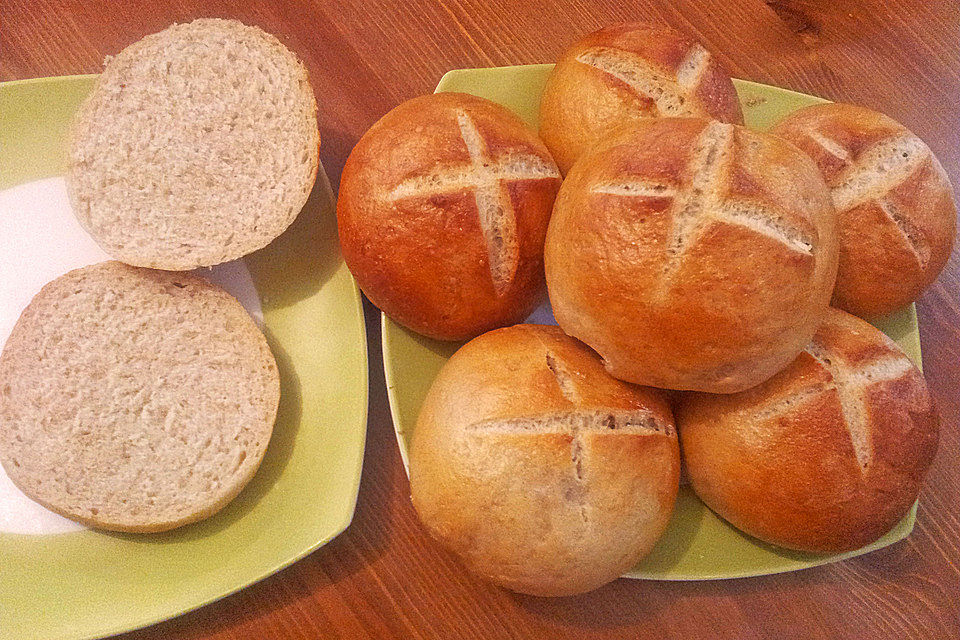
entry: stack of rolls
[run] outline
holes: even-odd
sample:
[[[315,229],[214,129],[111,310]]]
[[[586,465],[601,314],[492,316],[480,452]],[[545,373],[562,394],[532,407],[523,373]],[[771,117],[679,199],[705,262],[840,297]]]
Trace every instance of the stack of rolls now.
[[[731,77],[707,48],[668,28],[629,23],[601,29],[571,46],[554,67],[541,98],[539,136],[498,105],[460,93],[420,97],[389,112],[360,140],[344,169],[337,214],[345,258],[363,290],[387,315],[416,332],[442,339],[469,340],[441,369],[421,408],[409,454],[412,501],[427,531],[475,572],[512,590],[539,595],[573,595],[614,579],[648,553],[669,522],[678,488],[681,454],[694,489],[705,503],[734,526],[769,543],[810,552],[855,550],[883,535],[913,505],[937,445],[937,417],[921,373],[893,341],[856,316],[889,312],[911,302],[936,278],[952,248],[956,216],[951,187],[930,148],[894,120],[858,107],[829,105],[799,110],[769,133],[746,129]],[[519,324],[538,303],[545,287],[559,328]]]

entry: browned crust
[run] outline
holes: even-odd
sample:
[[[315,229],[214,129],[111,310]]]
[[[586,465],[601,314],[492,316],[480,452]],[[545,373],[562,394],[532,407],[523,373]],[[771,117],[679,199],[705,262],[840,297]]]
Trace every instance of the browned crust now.
[[[674,190],[690,188],[689,166],[697,140],[708,125],[704,119],[647,119],[633,128],[621,130],[598,145],[569,173],[558,196],[544,249],[547,283],[555,316],[565,331],[597,349],[614,375],[630,382],[666,388],[729,393],[758,384],[790,362],[814,333],[824,313],[832,291],[836,266],[835,217],[825,185],[812,162],[794,147],[773,136],[734,127],[731,170],[721,182],[722,199],[760,203],[778,213],[786,223],[813,239],[812,254],[798,253],[745,227],[719,223],[710,224],[687,251],[665,292],[658,293],[668,261],[667,250],[674,223],[671,198],[626,197],[594,192],[596,185],[635,180],[664,183]]]
[[[938,419],[921,373],[913,366],[897,379],[876,382],[866,388],[865,405],[873,456],[863,472],[857,460],[836,391],[819,392],[773,416],[756,417],[755,412],[766,403],[812,387],[829,384],[834,378],[806,351],[778,375],[755,388],[733,395],[685,394],[677,409],[685,465],[696,493],[712,509],[739,528],[770,543],[805,551],[834,552],[856,549],[879,538],[904,516],[914,502],[937,447]],[[833,309],[815,339],[849,367],[863,366],[879,358],[907,359],[894,343],[861,319]]]
[[[337,208],[338,226],[344,258],[365,294],[391,318],[422,334],[439,339],[460,340],[471,338],[490,329],[521,321],[538,305],[543,289],[542,247],[551,210],[560,179],[554,178],[507,183],[506,194],[516,216],[519,257],[518,267],[509,288],[498,296],[493,283],[473,189],[388,202],[382,197],[406,179],[429,174],[439,167],[465,165],[470,158],[457,124],[457,110],[464,110],[474,122],[494,158],[513,153],[536,156],[555,168],[551,155],[533,133],[517,116],[491,101],[465,94],[443,93],[416,98],[399,105],[370,128],[350,154],[342,174]]]
[[[461,348],[442,369],[422,405],[409,456],[412,501],[426,529],[475,572],[512,590],[540,595],[568,595],[593,589],[619,576],[650,550],[669,520],[678,487],[679,457],[670,408],[661,392],[629,385],[607,375],[597,355],[555,327],[519,325],[486,333]],[[541,429],[505,431],[479,429],[490,421],[546,417],[572,411],[635,411],[651,416],[664,430],[626,433],[603,429],[579,432],[579,463],[571,458],[573,435]],[[564,394],[546,356],[576,390],[573,400]]]
[[[641,118],[660,116],[653,100],[634,91],[623,81],[577,60],[584,51],[596,47],[609,47],[635,55],[665,75],[675,75],[677,68],[696,42],[669,27],[639,23],[623,23],[604,28],[585,36],[565,51],[548,78],[540,104],[540,135],[565,174],[577,158],[612,129]],[[696,102],[690,115],[708,116],[725,122],[742,124],[743,120],[739,100],[728,72],[715,56],[711,57],[690,100]]]
[[[950,256],[956,232],[957,213],[952,186],[937,158],[930,152],[929,157],[905,180],[885,195],[919,234],[923,246],[925,263],[921,263],[896,223],[873,200],[839,212],[840,262],[833,304],[863,317],[876,316],[894,311],[917,299],[937,278]],[[797,145],[815,160],[830,187],[837,185],[845,168],[856,162],[863,152],[882,140],[901,135],[913,135],[903,125],[884,115],[863,107],[845,104],[821,104],[800,109],[780,121],[772,131]],[[850,155],[848,159],[838,158],[809,136],[813,133],[834,141]]]

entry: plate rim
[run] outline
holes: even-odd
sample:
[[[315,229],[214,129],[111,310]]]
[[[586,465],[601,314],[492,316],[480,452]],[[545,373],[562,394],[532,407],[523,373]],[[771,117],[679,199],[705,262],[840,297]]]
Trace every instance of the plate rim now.
[[[898,544],[907,539],[914,529],[919,502],[919,496],[907,513],[891,530],[896,529],[903,520],[907,520],[909,526],[900,538],[883,543],[883,537],[861,548],[837,554],[826,554],[821,558],[800,561],[785,558],[785,562],[795,563],[802,562],[800,566],[773,568],[769,570],[733,572],[722,574],[673,575],[669,576],[642,575],[631,571],[624,573],[621,578],[641,580],[675,582],[715,581],[729,579],[733,580],[797,572],[839,562]],[[393,364],[388,354],[393,341],[391,324],[403,330],[403,326],[389,318],[384,312],[380,310],[381,350],[388,401],[395,437],[405,472],[409,479],[409,465],[407,448],[402,442],[405,433],[399,426],[399,401]],[[543,70],[553,67],[554,63],[538,63],[536,64],[450,69],[441,76],[434,93],[438,93],[449,78],[485,71],[511,71],[521,68]],[[749,80],[734,78],[735,86],[764,91],[773,89],[789,96],[828,102],[826,98]],[[908,312],[919,338],[919,323],[915,303],[910,303]],[[752,537],[744,534],[761,544],[767,544]],[[916,365],[922,370],[922,359]]]
[[[399,425],[399,401],[395,387],[396,375],[393,368],[393,362],[388,356],[388,343],[392,343],[393,339],[389,325],[394,322],[384,312],[380,310],[381,350],[381,357],[384,370],[384,376],[391,419],[393,423],[395,438],[405,472],[409,481],[409,454],[406,447],[401,444],[402,431]]]
[[[22,78],[4,81],[0,81],[0,88],[7,87],[14,87],[37,83],[65,81],[81,80],[98,77],[100,73],[88,73],[84,74],[71,74],[59,76],[42,76],[27,78]]]
[[[91,634],[85,629],[78,629],[75,633],[70,631],[58,637],[64,640],[84,640],[104,637],[134,631],[176,618],[228,597],[280,572],[326,545],[345,531],[354,519],[358,503],[368,432],[370,378],[369,343],[361,293],[356,280],[342,261],[342,255],[337,243],[337,253],[341,258],[341,263],[337,271],[344,270],[349,278],[349,305],[358,321],[359,329],[359,340],[355,347],[359,358],[358,369],[362,383],[357,398],[360,407],[356,428],[363,434],[356,452],[356,460],[351,471],[349,505],[343,511],[343,516],[335,521],[331,531],[309,545],[276,562],[268,564],[264,569],[251,572],[251,578],[240,578],[237,585],[223,591],[218,591],[184,607],[177,606],[170,613],[147,616],[135,622],[101,626]],[[99,73],[87,73],[17,79],[0,82],[0,91],[35,85],[64,83],[88,81],[99,77]],[[337,194],[333,189],[321,159],[318,159],[317,181],[321,181],[331,197],[331,210],[335,214]],[[83,535],[90,530],[49,534],[57,536]],[[3,536],[29,538],[36,537],[28,534],[2,533]],[[245,256],[240,258],[248,270],[252,270]],[[254,281],[253,285],[262,304],[263,298]],[[0,632],[6,633],[1,624]]]

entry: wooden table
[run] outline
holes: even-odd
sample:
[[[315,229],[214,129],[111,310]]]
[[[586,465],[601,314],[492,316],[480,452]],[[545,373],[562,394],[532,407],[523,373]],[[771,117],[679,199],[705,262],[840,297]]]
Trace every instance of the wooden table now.
[[[261,583],[197,611],[128,636],[134,638],[638,638],[960,638],[960,299],[960,261],[956,250],[943,276],[919,303],[925,370],[942,417],[940,449],[922,496],[916,530],[906,541],[860,558],[792,574],[718,582],[663,583],[619,580],[591,594],[560,600],[512,595],[466,574],[450,556],[427,538],[415,519],[391,424],[381,367],[378,311],[365,307],[371,362],[369,432],[358,508],[351,528],[321,550]],[[297,2],[0,0],[0,80],[97,72],[103,58],[148,33],[200,16],[234,17],[278,35],[308,66],[321,110],[322,161],[336,187],[345,158],[360,135],[385,112],[403,100],[431,91],[448,69],[554,61],[575,37],[617,20],[664,21],[699,38],[739,77],[874,107],[903,122],[930,144],[956,185],[960,182],[960,5],[954,0],[870,0],[772,1],[748,0],[559,2],[479,0]]]

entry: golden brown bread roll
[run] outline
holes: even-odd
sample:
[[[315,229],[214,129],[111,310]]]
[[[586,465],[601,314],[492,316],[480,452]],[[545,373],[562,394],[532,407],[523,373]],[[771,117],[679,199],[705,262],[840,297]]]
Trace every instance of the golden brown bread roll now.
[[[490,101],[465,94],[442,93],[409,100],[389,112],[364,135],[350,154],[342,173],[337,206],[338,227],[344,258],[365,294],[390,317],[417,332],[439,339],[458,340],[470,338],[490,329],[522,321],[538,304],[543,285],[542,252],[544,236],[561,175],[550,155],[533,131],[507,109]]]
[[[565,174],[580,155],[612,129],[641,118],[662,116],[681,117],[705,117],[738,124],[743,122],[739,100],[728,72],[703,46],[670,28],[639,23],[625,23],[609,26],[586,36],[569,48],[554,67],[545,87],[540,104],[540,135]]]
[[[586,592],[620,576],[650,550],[670,520],[678,487],[679,453],[671,412],[661,392],[626,384],[607,375],[597,355],[556,327],[519,325],[486,333],[461,348],[443,367],[421,408],[410,452],[410,479],[413,504],[426,528],[475,572],[514,591],[549,596]]]
[[[544,248],[548,290],[557,321],[565,331],[599,351],[612,375],[630,382],[671,389],[732,393],[758,384],[792,361],[812,336],[827,309],[836,273],[835,215],[826,186],[812,161],[795,147],[773,136],[713,120],[646,119],[607,138],[579,160],[561,186]]]
[[[952,187],[942,167],[927,145],[901,124],[884,115],[863,107],[844,104],[821,104],[798,110],[779,123],[772,131],[796,144],[817,162],[830,188],[837,211],[840,248],[839,268],[833,304],[858,315],[870,317],[891,312],[915,300],[937,277],[949,258],[956,231],[957,214]]]
[[[677,417],[687,473],[697,494],[713,510],[739,528],[767,542],[796,549],[821,552],[836,552],[859,548],[879,538],[905,515],[915,500],[936,449],[938,436],[937,418],[923,376],[894,342],[863,320],[833,308],[807,349],[785,370],[758,387],[733,395],[688,394],[679,406]]]

